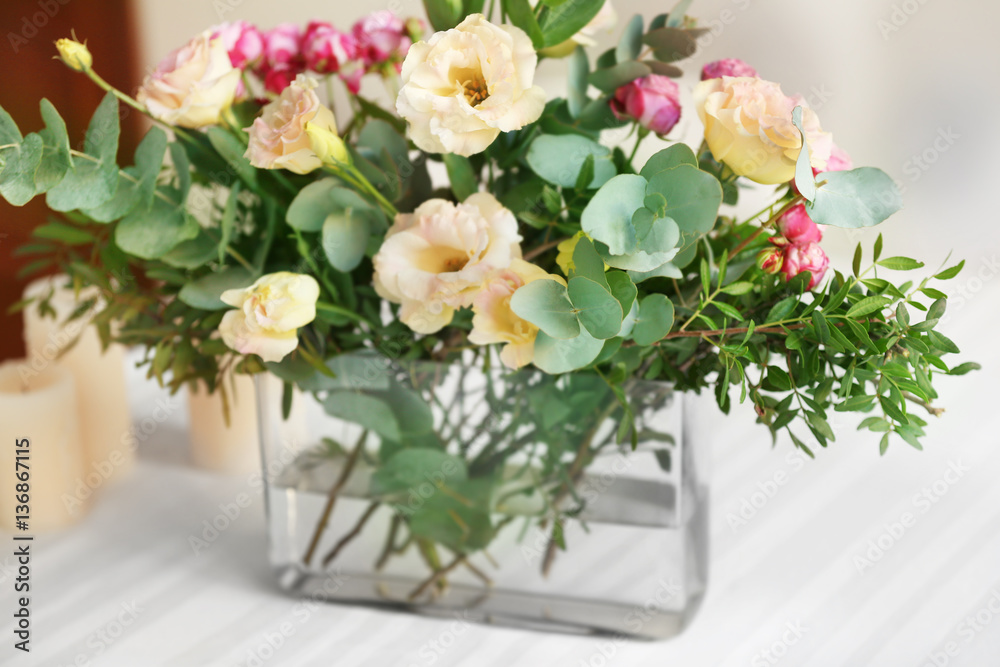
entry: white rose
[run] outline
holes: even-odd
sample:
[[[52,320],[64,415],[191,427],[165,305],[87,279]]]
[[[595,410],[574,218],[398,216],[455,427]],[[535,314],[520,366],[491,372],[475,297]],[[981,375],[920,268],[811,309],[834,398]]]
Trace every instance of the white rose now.
[[[482,14],[472,14],[454,29],[434,34],[428,41],[415,43],[410,49],[401,68],[403,85],[397,100],[397,111],[409,122],[410,136],[419,148],[430,153],[453,153],[464,156],[480,153],[490,146],[500,133],[519,129],[539,119],[545,105],[545,92],[533,83],[538,57],[528,36],[519,27],[492,25]]]
[[[258,354],[265,362],[278,362],[297,348],[298,342],[298,329],[312,322],[316,315],[316,305],[319,295],[319,285],[311,276],[287,272],[279,272],[262,276],[251,287],[224,291],[220,298],[223,302],[238,309],[226,313],[219,327],[222,338],[227,346],[243,354]]]
[[[470,306],[477,292],[493,272],[509,267],[513,259],[520,258],[520,237],[515,216],[488,193],[477,193],[458,205],[438,198],[425,202],[412,215],[399,215],[373,261],[375,270],[374,285],[379,295],[391,302],[401,304],[399,318],[417,333],[434,333],[450,323],[456,308]]]
[[[242,72],[232,66],[226,47],[221,39],[212,39],[208,31],[196,37],[161,61],[153,73],[145,78],[137,94],[137,100],[147,108],[151,116],[168,124],[188,128],[197,128],[219,124],[223,115],[232,106]]]

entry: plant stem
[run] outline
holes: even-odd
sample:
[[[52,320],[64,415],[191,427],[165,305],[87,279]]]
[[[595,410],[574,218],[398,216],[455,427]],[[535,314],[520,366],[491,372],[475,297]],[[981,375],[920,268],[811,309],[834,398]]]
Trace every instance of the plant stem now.
[[[568,238],[561,238],[544,243],[541,245],[534,248],[530,251],[524,254],[523,258],[525,261],[529,261],[555,247],[564,241],[569,240]]]
[[[309,565],[317,548],[322,535],[327,525],[339,493],[347,481],[354,467],[367,438],[368,431],[364,430],[359,438],[347,460],[338,479],[328,494],[328,499],[318,524],[303,559],[304,565]]]
[[[381,501],[372,501],[364,513],[355,525],[331,550],[324,558],[322,562],[324,567],[328,566],[331,561],[334,560],[344,547],[360,534],[366,524],[375,512],[381,505]]]
[[[375,566],[375,571],[381,571],[387,563],[389,558],[396,550],[395,544],[397,535],[402,521],[398,514],[394,514],[392,518],[389,532],[384,546]]]
[[[414,591],[409,594],[408,599],[413,602],[418,598],[431,586],[435,584],[448,574],[466,561],[467,556],[463,555],[459,555],[450,563],[446,566],[438,569],[433,572],[431,576],[424,580]]]

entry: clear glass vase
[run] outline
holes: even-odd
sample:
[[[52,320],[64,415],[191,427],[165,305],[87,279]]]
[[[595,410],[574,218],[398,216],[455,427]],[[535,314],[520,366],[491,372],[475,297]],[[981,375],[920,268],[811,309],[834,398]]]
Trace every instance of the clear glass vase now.
[[[692,401],[666,384],[629,379],[614,386],[594,372],[552,377],[532,369],[513,372],[477,363],[400,362],[371,353],[334,358],[330,375],[316,374],[291,393],[279,382],[257,380],[270,538],[270,559],[282,587],[297,595],[519,627],[659,639],[679,634],[698,608],[707,583],[707,450],[692,440],[687,415]]]

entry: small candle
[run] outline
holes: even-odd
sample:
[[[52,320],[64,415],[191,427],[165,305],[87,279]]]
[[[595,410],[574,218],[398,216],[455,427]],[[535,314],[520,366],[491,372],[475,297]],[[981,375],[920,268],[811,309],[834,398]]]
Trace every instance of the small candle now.
[[[72,289],[66,287],[70,279],[63,275],[35,280],[25,289],[24,298],[43,299],[51,294],[49,303],[56,314],[55,318],[41,316],[35,303],[25,309],[25,340],[29,365],[34,370],[42,372],[56,360],[71,372],[76,382],[79,415],[86,466],[91,479],[102,483],[128,472],[134,464],[134,450],[128,436],[131,420],[126,390],[124,348],[116,343],[103,352],[96,328],[90,325],[90,315],[85,315],[69,323],[63,324],[81,302],[100,296],[96,289],[83,290],[78,298]],[[61,352],[74,341],[78,341],[60,356]]]
[[[229,473],[249,473],[260,468],[257,412],[253,377],[245,375],[237,375],[224,379],[229,409],[229,423],[226,422],[222,399],[219,388],[210,395],[202,384],[189,392],[190,438],[190,448],[191,460],[196,466],[210,470]]]
[[[0,529],[25,534],[61,528],[73,523],[85,513],[90,494],[80,492],[86,486],[83,448],[77,413],[75,382],[69,370],[53,364],[40,373],[31,370],[27,359],[0,363],[0,477]],[[24,520],[26,529],[17,524],[19,520]]]

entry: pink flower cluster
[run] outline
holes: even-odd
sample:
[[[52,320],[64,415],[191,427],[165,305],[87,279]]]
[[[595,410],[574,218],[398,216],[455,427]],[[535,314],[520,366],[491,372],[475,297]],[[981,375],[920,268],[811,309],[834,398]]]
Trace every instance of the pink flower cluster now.
[[[390,67],[398,72],[410,46],[423,30],[423,24],[417,20],[405,21],[386,9],[373,13],[357,22],[349,32],[342,32],[328,22],[312,21],[302,30],[298,25],[290,23],[281,24],[267,31],[261,31],[255,26],[244,21],[223,24],[214,28],[213,37],[221,38],[229,54],[232,65],[251,73],[261,80],[266,91],[278,95],[301,73],[308,71],[323,75],[337,74],[354,94],[359,93],[362,77],[369,72],[386,73]],[[241,90],[241,97],[247,93]]]

